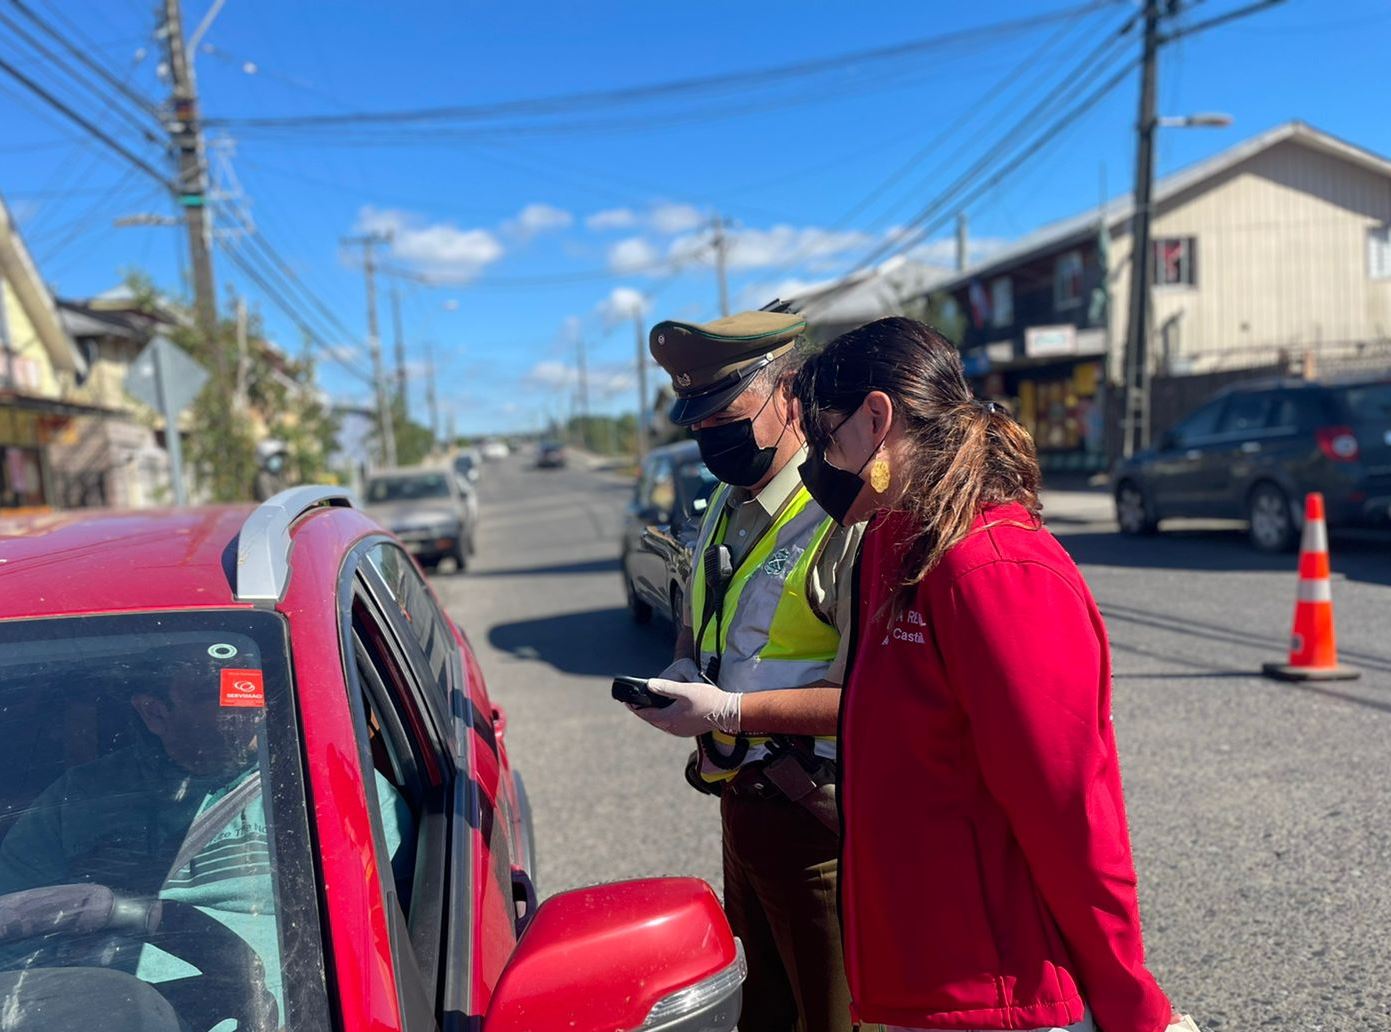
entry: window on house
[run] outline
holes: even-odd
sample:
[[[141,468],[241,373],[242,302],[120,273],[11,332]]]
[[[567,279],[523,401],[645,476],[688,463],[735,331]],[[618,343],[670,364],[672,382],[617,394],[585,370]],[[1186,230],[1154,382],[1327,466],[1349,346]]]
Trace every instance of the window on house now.
[[[1197,284],[1196,269],[1196,237],[1177,237],[1173,238],[1160,238],[1153,241],[1151,282],[1157,286],[1193,286]]]
[[[1373,227],[1368,230],[1368,267],[1370,279],[1391,279],[1391,224]]]
[[[1072,307],[1081,304],[1083,299],[1083,260],[1080,252],[1073,251],[1060,256],[1055,267],[1055,307],[1060,308]]]
[[[1008,276],[1001,276],[992,281],[990,288],[992,325],[996,327],[1005,327],[1010,325],[1014,322],[1012,287],[1012,282]]]

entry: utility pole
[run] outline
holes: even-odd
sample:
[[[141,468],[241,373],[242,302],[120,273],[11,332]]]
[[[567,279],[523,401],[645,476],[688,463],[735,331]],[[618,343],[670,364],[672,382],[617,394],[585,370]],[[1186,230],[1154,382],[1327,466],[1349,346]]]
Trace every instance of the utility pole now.
[[[1145,0],[1142,67],[1137,134],[1129,303],[1129,315],[1125,360],[1125,413],[1122,421],[1123,455],[1128,457],[1147,446],[1149,434],[1148,363],[1147,355],[1150,290],[1150,239],[1154,136],[1157,125],[1156,86],[1159,40],[1160,0]]]
[[[589,434],[589,405],[586,344],[582,336],[577,336],[576,344],[577,348],[577,382],[582,445],[586,448],[590,447]]]
[[[715,262],[719,292],[720,311],[723,318],[729,316],[727,273],[727,251],[728,239],[725,232],[725,225],[721,216],[717,213],[712,218],[713,243],[715,254]]]
[[[441,431],[435,381],[434,345],[432,341],[425,341],[427,374],[426,383],[427,404],[433,441],[438,443]],[[446,447],[453,447],[452,438],[446,442]]]
[[[247,385],[249,361],[248,330],[248,315],[245,299],[238,296],[235,303],[237,355],[233,412],[238,417],[245,415],[248,406],[247,393]]]
[[[211,373],[216,383],[226,385],[229,378],[227,355],[217,340],[217,304],[211,253],[211,228],[207,205],[208,179],[200,122],[197,90],[193,67],[185,45],[180,0],[163,0],[164,16],[163,33],[172,88],[171,113],[168,127],[177,162],[178,204],[183,210],[189,248],[195,311],[195,325],[210,357]],[[226,439],[231,429],[226,392],[214,392],[209,430],[218,440]]]
[[[384,372],[378,324],[375,276],[376,271],[374,250],[375,246],[390,242],[390,234],[372,233],[357,237],[343,238],[342,243],[346,245],[360,245],[363,249],[367,306],[368,340],[373,370],[373,377],[382,447],[382,463],[388,467],[396,464],[396,446],[394,434],[394,422]]]
[[[215,329],[216,297],[211,259],[211,237],[207,205],[207,169],[199,120],[197,89],[192,65],[188,58],[183,33],[180,0],[164,0],[164,38],[172,87],[172,118],[168,125],[177,160],[178,203],[183,209],[189,245],[196,318],[199,331],[210,343]],[[222,367],[213,371],[225,384],[225,360]],[[214,350],[215,363],[221,352]]]
[[[955,268],[956,272],[962,272],[966,269],[968,262],[969,228],[968,214],[964,211],[960,211],[957,216],[956,229]]]
[[[395,394],[403,422],[408,419],[408,401],[406,355],[400,307],[399,288],[393,283],[390,294],[393,316],[395,363]]]
[[[644,461],[647,452],[646,431],[646,414],[648,405],[647,386],[647,342],[644,330],[642,310],[636,307],[633,314],[636,337],[636,358],[638,393],[638,405],[635,431],[636,443],[636,456],[639,466]]]

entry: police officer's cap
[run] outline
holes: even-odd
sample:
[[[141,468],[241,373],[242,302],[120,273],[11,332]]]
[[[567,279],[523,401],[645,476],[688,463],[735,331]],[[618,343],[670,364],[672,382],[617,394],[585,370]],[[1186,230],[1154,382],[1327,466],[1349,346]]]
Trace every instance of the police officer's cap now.
[[[786,312],[747,311],[703,324],[664,321],[651,328],[650,351],[655,360],[670,374],[676,396],[670,415],[671,422],[685,427],[705,419],[729,405],[769,363],[789,350],[807,326],[804,317]]]

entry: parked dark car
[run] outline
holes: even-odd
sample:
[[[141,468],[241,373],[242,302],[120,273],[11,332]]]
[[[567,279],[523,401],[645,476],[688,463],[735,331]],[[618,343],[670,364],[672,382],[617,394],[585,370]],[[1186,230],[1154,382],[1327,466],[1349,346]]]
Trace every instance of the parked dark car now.
[[[1168,516],[1247,519],[1252,545],[1263,551],[1286,551],[1294,546],[1302,523],[1303,499],[1307,491],[1323,492],[1330,526],[1386,525],[1391,518],[1391,377],[1333,382],[1290,380],[1252,382],[1222,392],[1161,436],[1155,447],[1121,463],[1115,474],[1115,502],[1120,529],[1127,534],[1152,534]]]
[[[684,602],[684,589],[689,578],[699,521],[718,482],[705,466],[694,441],[686,441],[653,450],[645,460],[625,524],[621,565],[630,614],[636,623],[646,624],[656,611],[679,628]]]
[[[567,463],[567,453],[565,445],[560,442],[548,441],[541,443],[538,447],[536,462],[537,468],[545,469],[552,468],[564,468]]]

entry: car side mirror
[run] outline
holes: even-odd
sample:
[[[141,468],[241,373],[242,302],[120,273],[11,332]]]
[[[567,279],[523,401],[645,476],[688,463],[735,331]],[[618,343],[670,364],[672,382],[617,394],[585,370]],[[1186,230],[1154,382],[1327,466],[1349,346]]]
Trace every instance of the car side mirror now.
[[[529,1032],[536,1029],[564,1029],[568,1032],[610,1032],[614,1029],[700,1029],[712,1032],[732,1032],[738,1023],[746,967],[741,946],[734,938],[713,890],[701,880],[674,877],[603,885],[560,894],[546,901],[536,912],[497,982],[483,1024],[483,1032]]]

